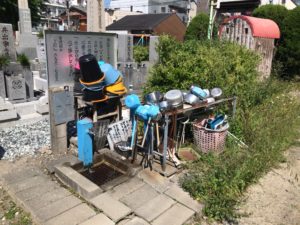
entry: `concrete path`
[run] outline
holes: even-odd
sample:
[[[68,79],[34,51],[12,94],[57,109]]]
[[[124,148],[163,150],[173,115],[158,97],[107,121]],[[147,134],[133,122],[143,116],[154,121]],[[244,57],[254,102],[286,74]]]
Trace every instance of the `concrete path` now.
[[[122,182],[115,182],[116,185],[107,186],[107,190],[99,192],[87,199],[83,200],[61,185],[54,179],[50,176],[45,174],[37,167],[31,167],[29,168],[12,171],[3,176],[4,186],[15,201],[27,211],[31,213],[33,219],[37,224],[54,225],[71,225],[75,224],[88,225],[110,225],[114,224],[123,225],[144,225],[148,224],[159,225],[179,225],[184,224],[190,220],[196,213],[201,213],[202,205],[193,199],[179,187],[176,181],[163,177],[157,173],[147,169],[140,172],[136,177],[129,179],[123,179]]]

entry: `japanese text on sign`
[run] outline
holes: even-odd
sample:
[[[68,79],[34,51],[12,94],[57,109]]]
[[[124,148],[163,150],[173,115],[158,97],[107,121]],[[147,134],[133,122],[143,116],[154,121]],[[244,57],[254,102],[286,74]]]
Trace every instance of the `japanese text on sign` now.
[[[46,31],[46,49],[47,59],[48,79],[49,87],[61,86],[66,85],[72,85],[74,81],[74,73],[75,67],[78,62],[79,57],[86,54],[91,54],[95,55],[98,60],[103,60],[115,66],[117,61],[116,59],[117,53],[116,45],[117,39],[115,34],[101,33],[79,32],[68,32],[50,31]]]

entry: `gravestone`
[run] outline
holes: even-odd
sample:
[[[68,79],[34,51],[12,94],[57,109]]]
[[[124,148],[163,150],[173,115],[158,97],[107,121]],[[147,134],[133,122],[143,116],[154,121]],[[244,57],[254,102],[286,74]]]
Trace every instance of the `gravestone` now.
[[[15,42],[13,34],[12,25],[10,24],[0,23],[0,54],[8,56],[12,61],[16,61],[16,53]]]
[[[30,10],[28,7],[28,1],[26,0],[18,0],[19,16],[19,24],[18,22],[19,28],[19,38],[18,43],[19,41],[18,52],[20,53],[24,53],[29,59],[33,59],[37,57],[37,53],[36,49],[37,43],[37,37],[33,35],[32,34],[32,30],[31,15]]]
[[[33,100],[34,96],[34,92],[33,87],[34,87],[33,80],[33,75],[30,69],[24,69],[23,71],[23,75],[25,79],[26,92],[26,96],[28,100]]]
[[[6,86],[7,94],[9,101],[18,102],[25,102],[26,100],[26,89],[25,80],[22,75],[18,75],[16,76],[6,76]]]
[[[133,61],[133,35],[119,34],[118,37],[118,62],[129,62]]]
[[[105,23],[104,0],[87,0],[87,31],[90,32],[103,32],[106,30]]]
[[[6,93],[5,80],[3,71],[0,71],[0,97],[5,98],[6,98]]]
[[[159,42],[159,37],[157,36],[150,36],[149,53],[149,61],[152,63],[157,63],[159,59],[158,52],[157,54],[156,47]]]

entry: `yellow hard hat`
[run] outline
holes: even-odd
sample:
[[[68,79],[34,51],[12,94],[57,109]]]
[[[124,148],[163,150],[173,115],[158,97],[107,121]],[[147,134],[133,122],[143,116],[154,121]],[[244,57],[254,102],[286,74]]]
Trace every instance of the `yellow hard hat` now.
[[[105,87],[105,91],[112,94],[119,95],[123,95],[127,93],[127,90],[122,81],[122,77],[118,77],[120,78],[116,81],[116,83]]]

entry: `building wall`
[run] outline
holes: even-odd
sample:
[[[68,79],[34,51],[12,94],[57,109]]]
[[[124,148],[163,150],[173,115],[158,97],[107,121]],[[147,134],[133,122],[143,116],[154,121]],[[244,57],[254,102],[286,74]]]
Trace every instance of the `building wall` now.
[[[149,13],[149,0],[115,0],[111,0],[110,4],[110,8],[113,9],[119,9],[122,11],[129,11],[131,10],[131,6],[133,6],[133,12],[135,12],[139,11],[145,13]]]
[[[186,31],[186,27],[182,22],[179,17],[175,14],[172,15],[158,25],[153,29],[155,35],[169,34],[170,35],[175,37],[178,41],[182,41],[184,40],[184,36]]]
[[[291,9],[297,8],[296,7],[296,5],[290,0],[273,0],[273,3],[271,4],[277,5],[277,4],[285,6],[286,8],[290,10]],[[263,5],[270,4],[270,0],[261,0],[261,5]]]

